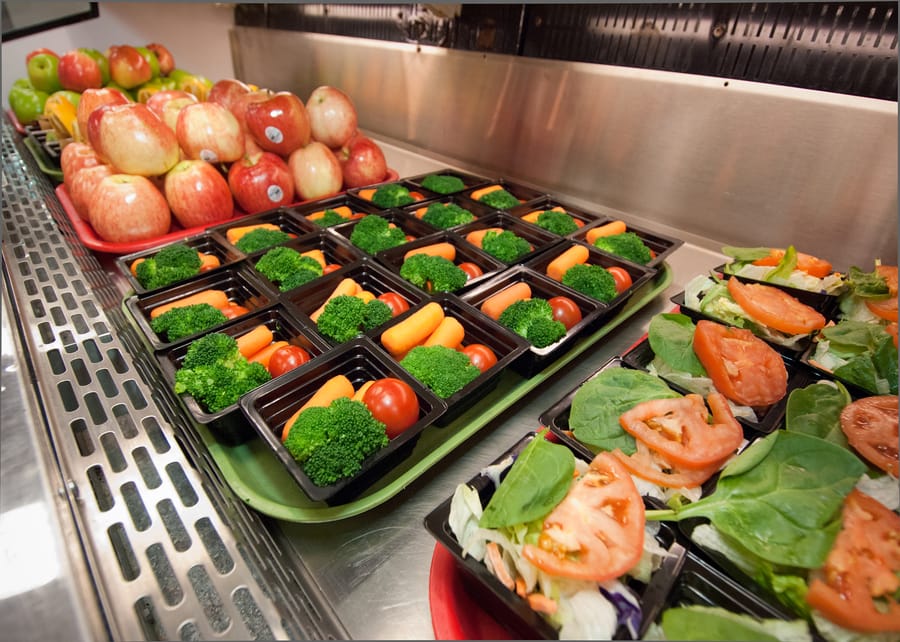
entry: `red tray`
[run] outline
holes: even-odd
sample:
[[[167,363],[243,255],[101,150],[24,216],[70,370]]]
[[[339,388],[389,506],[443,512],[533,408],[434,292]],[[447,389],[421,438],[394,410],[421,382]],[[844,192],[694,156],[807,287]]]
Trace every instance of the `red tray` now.
[[[65,184],[59,184],[55,189],[58,198],[78,237],[85,246],[92,250],[117,255],[124,255],[177,241],[203,232],[206,228],[215,225],[219,225],[228,221],[218,221],[208,226],[198,226],[190,228],[184,228],[174,222],[168,233],[160,236],[140,241],[121,243],[108,242],[99,237],[89,223],[78,214],[67,192]],[[395,170],[389,168],[384,181],[393,181],[398,180],[399,176]],[[248,216],[236,207],[234,216],[230,220],[236,220]],[[300,201],[292,205],[298,205],[307,201]]]
[[[11,109],[7,109],[6,112],[7,117],[18,133],[25,135],[27,132],[24,127],[22,123],[18,120],[15,114]]]
[[[439,542],[435,547],[430,570],[429,585],[429,599],[434,635],[436,640],[508,640],[515,639],[510,632],[485,611],[467,592],[454,556]]]

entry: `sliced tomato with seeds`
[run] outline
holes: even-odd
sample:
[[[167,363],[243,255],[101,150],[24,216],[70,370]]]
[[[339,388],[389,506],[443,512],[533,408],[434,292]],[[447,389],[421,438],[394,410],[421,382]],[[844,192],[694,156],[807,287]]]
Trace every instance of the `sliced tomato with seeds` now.
[[[767,406],[777,402],[786,395],[788,376],[784,361],[777,351],[748,330],[729,326],[706,320],[697,321],[693,339],[693,349],[717,390],[736,403],[749,406]]]
[[[624,466],[629,472],[638,477],[666,488],[693,488],[701,485],[713,476],[722,466],[724,462],[717,462],[705,468],[693,469],[678,468],[669,462],[660,454],[651,450],[642,441],[636,441],[637,451],[631,455],[627,455],[617,448],[611,452]]]
[[[810,606],[819,611],[831,622],[848,629],[865,633],[900,631],[900,605],[896,598],[900,585],[900,517],[878,501],[854,488],[845,500],[842,512],[842,526],[822,569],[813,573],[806,599]]]
[[[521,554],[537,567],[551,575],[573,579],[600,582],[618,577],[636,565],[643,552],[645,516],[643,501],[629,473],[611,453],[603,452],[595,457],[586,473],[572,484],[566,496],[544,520],[538,544],[524,544]]]
[[[624,430],[653,450],[658,452],[674,465],[688,469],[706,468],[727,458],[738,448],[743,440],[743,430],[735,419],[724,396],[719,393],[712,393],[707,397],[714,423],[708,423],[709,412],[700,395],[690,394],[683,397],[657,399],[642,402],[621,414],[618,421]]]
[[[841,427],[851,446],[868,462],[895,477],[900,476],[900,461],[898,461],[898,439],[900,435],[898,428],[898,395],[881,395],[862,398],[845,406],[840,415]]]
[[[797,252],[797,262],[796,269],[804,272],[818,278],[823,278],[832,273],[833,269],[832,264],[826,260],[807,254],[801,252]],[[785,249],[771,249],[770,253],[765,257],[753,261],[753,264],[759,266],[777,266],[783,258],[785,253]]]
[[[745,284],[732,276],[727,283],[728,291],[737,303],[751,318],[764,325],[787,334],[808,334],[825,326],[826,318],[813,308],[801,302],[784,291],[772,286],[754,283]]]

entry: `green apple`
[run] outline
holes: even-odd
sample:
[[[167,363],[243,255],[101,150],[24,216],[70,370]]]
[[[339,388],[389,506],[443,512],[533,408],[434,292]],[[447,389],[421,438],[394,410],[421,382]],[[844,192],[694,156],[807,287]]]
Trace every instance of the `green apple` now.
[[[81,93],[75,91],[67,90],[61,90],[52,94],[51,93],[51,97],[57,96],[58,97],[63,97],[71,103],[73,107],[77,108],[78,105],[81,98]]]
[[[146,103],[150,96],[158,91],[176,89],[176,85],[175,81],[169,78],[157,77],[140,86],[134,90],[136,96],[137,102]]]
[[[81,51],[97,61],[101,71],[102,83],[105,87],[109,83],[110,79],[109,65],[108,60],[104,54],[98,50],[89,48],[79,48],[79,51]]]
[[[34,88],[30,81],[26,78],[19,78],[13,82],[12,87],[20,87],[28,89],[34,89]]]
[[[48,94],[62,89],[58,74],[59,57],[45,52],[32,57],[27,64],[27,69],[28,77],[32,85],[36,90],[44,92]]]
[[[135,47],[147,61],[149,64],[152,71],[151,80],[160,77],[160,71],[159,62],[156,54],[148,48],[143,46]]]
[[[9,104],[18,121],[23,125],[25,125],[34,121],[43,114],[45,104],[49,96],[46,92],[37,90],[32,87],[17,86],[13,86],[10,90],[8,97]]]

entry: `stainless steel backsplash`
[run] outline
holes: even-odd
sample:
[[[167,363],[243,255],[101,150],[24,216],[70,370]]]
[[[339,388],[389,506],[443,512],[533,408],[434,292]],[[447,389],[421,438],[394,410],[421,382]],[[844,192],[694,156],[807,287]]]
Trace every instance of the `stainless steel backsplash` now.
[[[296,92],[304,100],[315,87],[325,84],[337,86],[353,97],[362,130],[445,159],[460,168],[534,185],[581,206],[587,206],[665,231],[678,230],[718,244],[782,246],[793,243],[798,249],[828,258],[839,268],[871,266],[875,257],[896,265],[898,250],[897,102],[670,72],[451,50],[372,40],[237,26],[230,34],[236,77],[257,85]]]

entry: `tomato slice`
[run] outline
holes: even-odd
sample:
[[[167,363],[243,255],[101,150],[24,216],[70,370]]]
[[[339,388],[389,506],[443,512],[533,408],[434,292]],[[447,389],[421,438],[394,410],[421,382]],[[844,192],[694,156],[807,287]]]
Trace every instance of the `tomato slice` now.
[[[706,468],[727,458],[739,447],[743,439],[743,430],[733,416],[725,398],[719,393],[710,393],[708,400],[714,421],[712,425],[707,422],[709,414],[701,396],[696,394],[689,394],[683,397],[659,399],[642,402],[622,414],[619,421],[624,430],[662,455],[671,463],[687,469],[697,469]]]
[[[895,294],[893,297],[881,300],[866,300],[865,302],[868,309],[875,315],[883,319],[894,322],[898,321],[898,298]]]
[[[691,470],[674,466],[658,453],[651,450],[642,441],[636,441],[637,451],[631,455],[624,454],[620,449],[616,449],[611,452],[632,474],[646,480],[666,488],[690,488],[702,485],[718,471],[724,462],[717,462],[708,467]]]
[[[601,582],[618,577],[633,567],[642,558],[645,518],[643,501],[628,472],[617,459],[606,451],[597,455],[591,463],[588,472],[572,484],[565,498],[545,518],[537,545],[525,544],[521,554],[539,568],[552,575],[581,580]]]
[[[894,395],[883,395],[863,398],[849,404],[842,410],[840,418],[841,427],[851,446],[865,459],[872,464],[896,477],[900,476],[900,464],[898,458],[898,397]]]
[[[898,323],[895,321],[886,326],[885,330],[892,338],[895,347],[898,347]]]
[[[878,275],[885,279],[887,285],[891,296],[896,297],[898,293],[898,266],[893,266],[877,265],[875,270]]]
[[[717,390],[736,403],[749,406],[767,406],[775,403],[784,397],[787,391],[787,373],[784,361],[777,351],[748,330],[729,326],[706,320],[700,320],[696,325],[693,340],[693,349]]]
[[[900,517],[876,500],[855,489],[845,499],[842,515],[842,527],[822,569],[814,573],[806,598],[807,602],[835,624],[851,630],[869,633],[900,631],[900,606],[895,597],[900,585]]]
[[[729,292],[741,308],[753,319],[766,326],[788,334],[806,334],[825,327],[826,318],[813,308],[804,304],[785,292],[775,287],[756,283],[746,284],[731,276],[727,285]]]
[[[797,262],[796,269],[804,272],[818,278],[823,278],[832,273],[833,268],[831,263],[826,260],[807,254],[801,252],[797,252]],[[772,249],[769,255],[753,262],[754,265],[763,266],[777,266],[785,255],[785,249]]]

